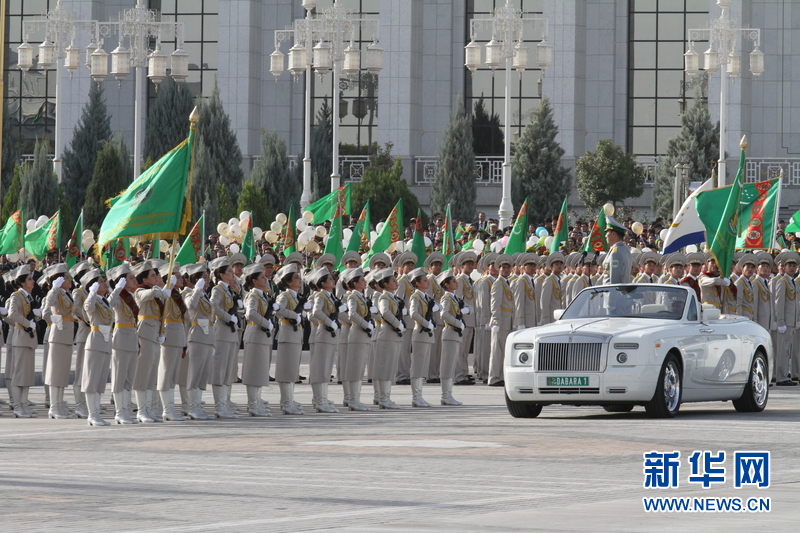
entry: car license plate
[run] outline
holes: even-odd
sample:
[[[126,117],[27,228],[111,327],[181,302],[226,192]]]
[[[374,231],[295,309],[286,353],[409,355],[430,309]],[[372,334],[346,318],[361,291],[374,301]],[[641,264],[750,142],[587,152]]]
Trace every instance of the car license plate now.
[[[572,376],[568,377],[547,377],[547,386],[566,387],[585,387],[589,386],[589,377],[577,377]]]

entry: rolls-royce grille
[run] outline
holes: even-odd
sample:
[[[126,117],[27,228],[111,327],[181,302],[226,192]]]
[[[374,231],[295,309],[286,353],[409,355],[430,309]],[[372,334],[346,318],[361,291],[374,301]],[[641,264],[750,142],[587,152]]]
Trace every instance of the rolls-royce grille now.
[[[538,343],[537,371],[569,371],[600,372],[601,343]]]

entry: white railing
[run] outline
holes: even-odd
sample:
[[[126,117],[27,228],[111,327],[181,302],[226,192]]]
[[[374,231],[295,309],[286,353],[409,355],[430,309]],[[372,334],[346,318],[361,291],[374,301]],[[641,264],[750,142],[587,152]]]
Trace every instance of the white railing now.
[[[500,185],[502,182],[502,174],[503,156],[475,156],[475,180],[477,184],[492,185]],[[419,185],[432,184],[435,180],[435,174],[439,159],[435,156],[417,156],[415,159],[415,184]]]
[[[360,182],[363,177],[365,171],[370,165],[370,156],[366,155],[348,155],[344,156],[340,156],[340,173],[343,182]]]
[[[636,162],[644,168],[645,176],[645,180],[644,182],[645,186],[652,186],[654,183],[656,170],[658,165],[657,159],[650,157],[645,157],[641,156],[636,158]]]
[[[746,162],[745,177],[745,182],[756,182],[778,177],[782,169],[784,173],[783,187],[796,187],[800,186],[800,158],[748,158]]]

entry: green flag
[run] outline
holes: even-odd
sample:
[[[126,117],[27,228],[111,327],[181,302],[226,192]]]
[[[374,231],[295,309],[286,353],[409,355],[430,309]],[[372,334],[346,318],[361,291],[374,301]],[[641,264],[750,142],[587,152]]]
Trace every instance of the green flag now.
[[[528,216],[527,212],[528,204],[528,198],[526,197],[515,220],[511,234],[508,239],[503,254],[512,254],[526,251],[527,247],[526,243],[527,239],[528,221]]]
[[[336,257],[336,268],[340,270],[343,253],[342,239],[343,225],[342,227],[343,217],[345,212],[347,199],[343,193],[334,197],[331,201],[335,203],[332,221],[323,253],[329,253]]]
[[[411,250],[417,257],[417,262],[415,266],[418,268],[423,267],[427,254],[427,250],[424,241],[421,209],[418,209],[418,213],[416,218],[414,230]]]
[[[23,247],[23,239],[24,233],[22,219],[22,212],[18,210],[11,215],[7,221],[0,234],[0,254],[12,254],[17,253],[19,249]]]
[[[245,234],[242,243],[241,251],[244,256],[252,263],[255,259],[256,253],[254,237],[252,227],[252,214],[251,217],[247,219],[247,226]]]
[[[746,145],[743,139],[741,146],[739,168],[734,182],[731,186],[700,193],[695,200],[699,216],[706,229],[706,238],[709,250],[714,258],[719,268],[721,277],[729,277],[732,266],[732,261],[736,246],[736,242],[741,232],[740,222],[742,189],[742,182],[745,166],[745,149]],[[713,193],[718,190],[723,191],[709,196],[707,193]]]
[[[98,247],[102,247],[113,240],[123,237],[140,236],[145,240],[154,238],[158,235],[173,236],[186,232],[186,225],[191,217],[191,208],[187,198],[187,185],[195,127],[194,122],[190,129],[189,137],[165,155],[143,173],[120,195],[108,201],[111,208],[103,221],[98,238]]]
[[[284,257],[296,251],[296,237],[297,233],[296,228],[296,215],[294,205],[291,205],[289,211],[286,230],[283,237]]]
[[[56,212],[47,222],[40,227],[27,233],[24,238],[24,248],[34,257],[40,261],[44,259],[48,251],[58,249],[60,244],[60,221],[59,212]]]
[[[115,240],[102,255],[103,263],[106,270],[113,268],[123,263],[130,255],[130,246],[128,237]]]
[[[370,231],[370,213],[369,200],[362,210],[352,234],[346,251],[352,251],[359,252],[361,248],[362,243],[366,243],[368,247]]]
[[[445,265],[449,264],[451,257],[456,253],[455,246],[455,242],[452,223],[450,204],[448,204],[446,210],[445,218],[443,228],[443,245],[442,252],[445,257]]]
[[[598,252],[605,251],[607,247],[607,243],[605,238],[606,222],[606,216],[604,210],[601,208],[597,218],[593,225],[589,236],[582,250],[584,252]]]
[[[332,220],[335,215],[337,201],[344,204],[344,215],[349,215],[351,212],[351,188],[349,182],[329,194],[306,207],[305,211],[311,211],[314,215],[314,219],[312,223],[317,225],[327,220]]]
[[[367,256],[365,262],[376,253],[383,252],[393,243],[402,239],[403,215],[402,197],[392,210],[376,238]]]
[[[83,221],[82,220],[83,214],[82,210],[78,218],[68,241],[65,262],[69,268],[72,268],[80,259],[82,248]]]
[[[187,236],[176,257],[176,261],[182,265],[195,264],[199,259],[202,252],[202,242],[201,229],[204,223],[204,215],[201,216],[192,228]]]
[[[550,248],[550,252],[553,253],[558,251],[562,242],[568,241],[568,230],[567,207],[567,199],[565,196],[554,233],[554,237]]]

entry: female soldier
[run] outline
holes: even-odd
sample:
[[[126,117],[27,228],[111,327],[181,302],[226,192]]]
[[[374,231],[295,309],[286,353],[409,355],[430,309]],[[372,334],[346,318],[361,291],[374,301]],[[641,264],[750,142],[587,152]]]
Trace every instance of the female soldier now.
[[[8,318],[14,325],[15,333],[13,337],[13,370],[11,374],[11,388],[14,407],[14,416],[18,418],[27,418],[36,417],[36,413],[32,411],[28,405],[28,398],[29,388],[35,384],[35,352],[37,344],[35,316],[41,316],[41,310],[32,308],[32,301],[31,292],[35,283],[27,265],[22,265],[12,272],[17,290],[12,295],[7,303],[8,311]]]
[[[215,341],[215,350],[209,377],[214,395],[215,407],[215,417],[220,418],[238,418],[235,412],[229,411],[227,391],[234,379],[233,373],[232,358],[237,357],[239,347],[238,318],[239,302],[234,293],[235,276],[227,258],[221,257],[213,261],[210,266],[216,283],[212,290],[211,301],[215,307],[216,319],[214,327]]]
[[[275,276],[278,286],[281,291],[277,298],[279,309],[275,312],[280,317],[280,324],[276,357],[275,379],[279,384],[281,398],[280,402],[283,414],[292,415],[303,415],[303,411],[295,401],[293,396],[294,384],[298,380],[303,331],[301,323],[301,312],[311,309],[311,302],[299,302],[298,291],[303,283],[299,273],[299,267],[295,264],[289,264],[279,269]]]
[[[89,286],[89,294],[84,304],[84,315],[89,321],[90,333],[87,339],[83,369],[82,388],[86,398],[89,413],[88,420],[89,425],[96,426],[106,426],[111,425],[101,418],[100,412],[101,396],[105,391],[105,387],[108,380],[111,356],[111,329],[113,321],[113,312],[105,297],[108,293],[108,287],[99,270],[91,270],[81,278],[81,282],[84,287]],[[119,284],[113,297],[117,298],[124,285]]]
[[[264,272],[264,264],[258,263],[245,267],[243,271],[245,281],[244,288],[248,291],[245,296],[244,302],[247,325],[244,335],[244,359],[242,369],[242,383],[246,386],[248,401],[248,413],[254,417],[268,417],[272,415],[265,407],[261,397],[262,387],[267,387],[269,383],[269,374],[272,351],[272,334],[274,327],[271,316],[279,306],[268,297],[268,281]]]
[[[460,352],[463,332],[465,325],[461,319],[462,310],[454,292],[459,285],[451,269],[441,273],[437,278],[439,284],[445,292],[441,300],[441,319],[444,324],[444,329],[442,333],[442,345],[440,367],[440,375],[442,391],[441,405],[462,405],[462,403],[455,400],[452,395],[452,390],[455,372],[455,364]]]
[[[72,417],[63,399],[65,389],[69,384],[72,356],[72,347],[74,339],[74,303],[69,293],[72,283],[65,264],[58,264],[48,268],[48,279],[52,288],[46,297],[43,306],[44,314],[49,317],[49,359],[45,375],[45,385],[50,388],[50,409],[48,414],[49,418],[59,419]]]
[[[391,383],[395,378],[400,349],[402,345],[402,338],[405,327],[401,319],[403,315],[398,299],[393,293],[397,290],[398,284],[391,268],[385,268],[373,275],[382,291],[378,300],[378,309],[381,316],[382,323],[378,331],[375,358],[375,368],[373,372],[373,379],[379,394],[379,405],[381,409],[400,409],[391,399]]]
[[[112,341],[111,374],[111,391],[113,395],[116,413],[114,420],[116,424],[134,424],[138,422],[129,409],[139,347],[136,327],[139,308],[133,295],[138,285],[135,277],[127,265],[120,265],[107,271],[108,279],[114,281],[114,290],[109,300],[110,305],[113,311],[115,325]]]
[[[78,286],[73,290],[72,294],[76,319],[78,319],[78,328],[75,334],[75,345],[76,349],[75,362],[75,378],[73,382],[73,391],[76,405],[74,411],[75,415],[79,418],[88,418],[88,411],[81,383],[83,372],[83,365],[86,341],[90,332],[88,321],[84,315],[83,310],[83,305],[88,295],[88,287],[83,287],[79,285],[83,275],[91,269],[91,265],[85,261],[81,261],[70,268],[69,273]]]
[[[163,339],[160,349],[160,356],[158,364],[157,387],[163,408],[162,416],[164,420],[177,421],[185,421],[184,417],[175,410],[175,388],[179,364],[186,348],[186,338],[185,317],[187,309],[180,291],[182,287],[182,278],[170,273],[170,267],[168,262],[159,268],[159,273],[166,287],[163,291],[165,295],[163,331],[161,335]],[[172,270],[176,272],[180,265],[174,262]]]
[[[427,294],[430,282],[424,269],[418,268],[408,273],[408,279],[414,289],[410,299],[410,315],[415,324],[411,334],[412,342],[412,349],[410,371],[410,377],[412,393],[412,407],[428,407],[432,406],[422,398],[423,380],[428,374],[431,352],[434,347],[434,334],[436,326],[432,314],[440,309],[433,298]]]
[[[340,315],[348,309],[344,304],[337,306],[334,302],[332,292],[337,281],[326,267],[320,267],[313,272],[310,279],[317,290],[313,297],[313,302],[311,322],[313,327],[312,338],[314,349],[310,363],[309,378],[313,393],[312,404],[318,412],[333,413],[338,412],[333,403],[328,400],[327,394],[331,373],[330,369],[337,352],[337,346],[339,341]]]
[[[189,359],[186,380],[186,386],[188,390],[189,404],[188,414],[190,418],[197,420],[206,420],[212,418],[206,415],[201,405],[201,391],[207,387],[210,366],[213,358],[215,338],[213,329],[215,316],[224,314],[224,310],[214,307],[205,290],[208,282],[208,271],[205,263],[199,263],[184,267],[189,277],[189,282],[194,288],[185,298],[191,325],[188,336],[187,358]]]
[[[360,400],[362,382],[365,366],[369,357],[373,333],[375,328],[371,312],[372,305],[363,293],[367,284],[362,268],[353,268],[344,272],[341,277],[344,287],[349,290],[347,298],[350,325],[348,330],[347,341],[348,345],[346,355],[343,359],[342,378],[348,398],[348,408],[353,411],[366,411],[370,410]],[[344,342],[344,331],[342,335]]]
[[[136,397],[136,402],[138,406],[137,419],[142,423],[162,422],[161,417],[152,410],[153,391],[150,387],[150,374],[157,366],[160,351],[159,343],[163,341],[160,334],[161,322],[163,315],[165,294],[161,286],[161,280],[153,264],[149,260],[133,266],[133,272],[139,285],[134,294],[135,301],[140,310],[138,327],[139,353],[134,376],[133,387]]]

